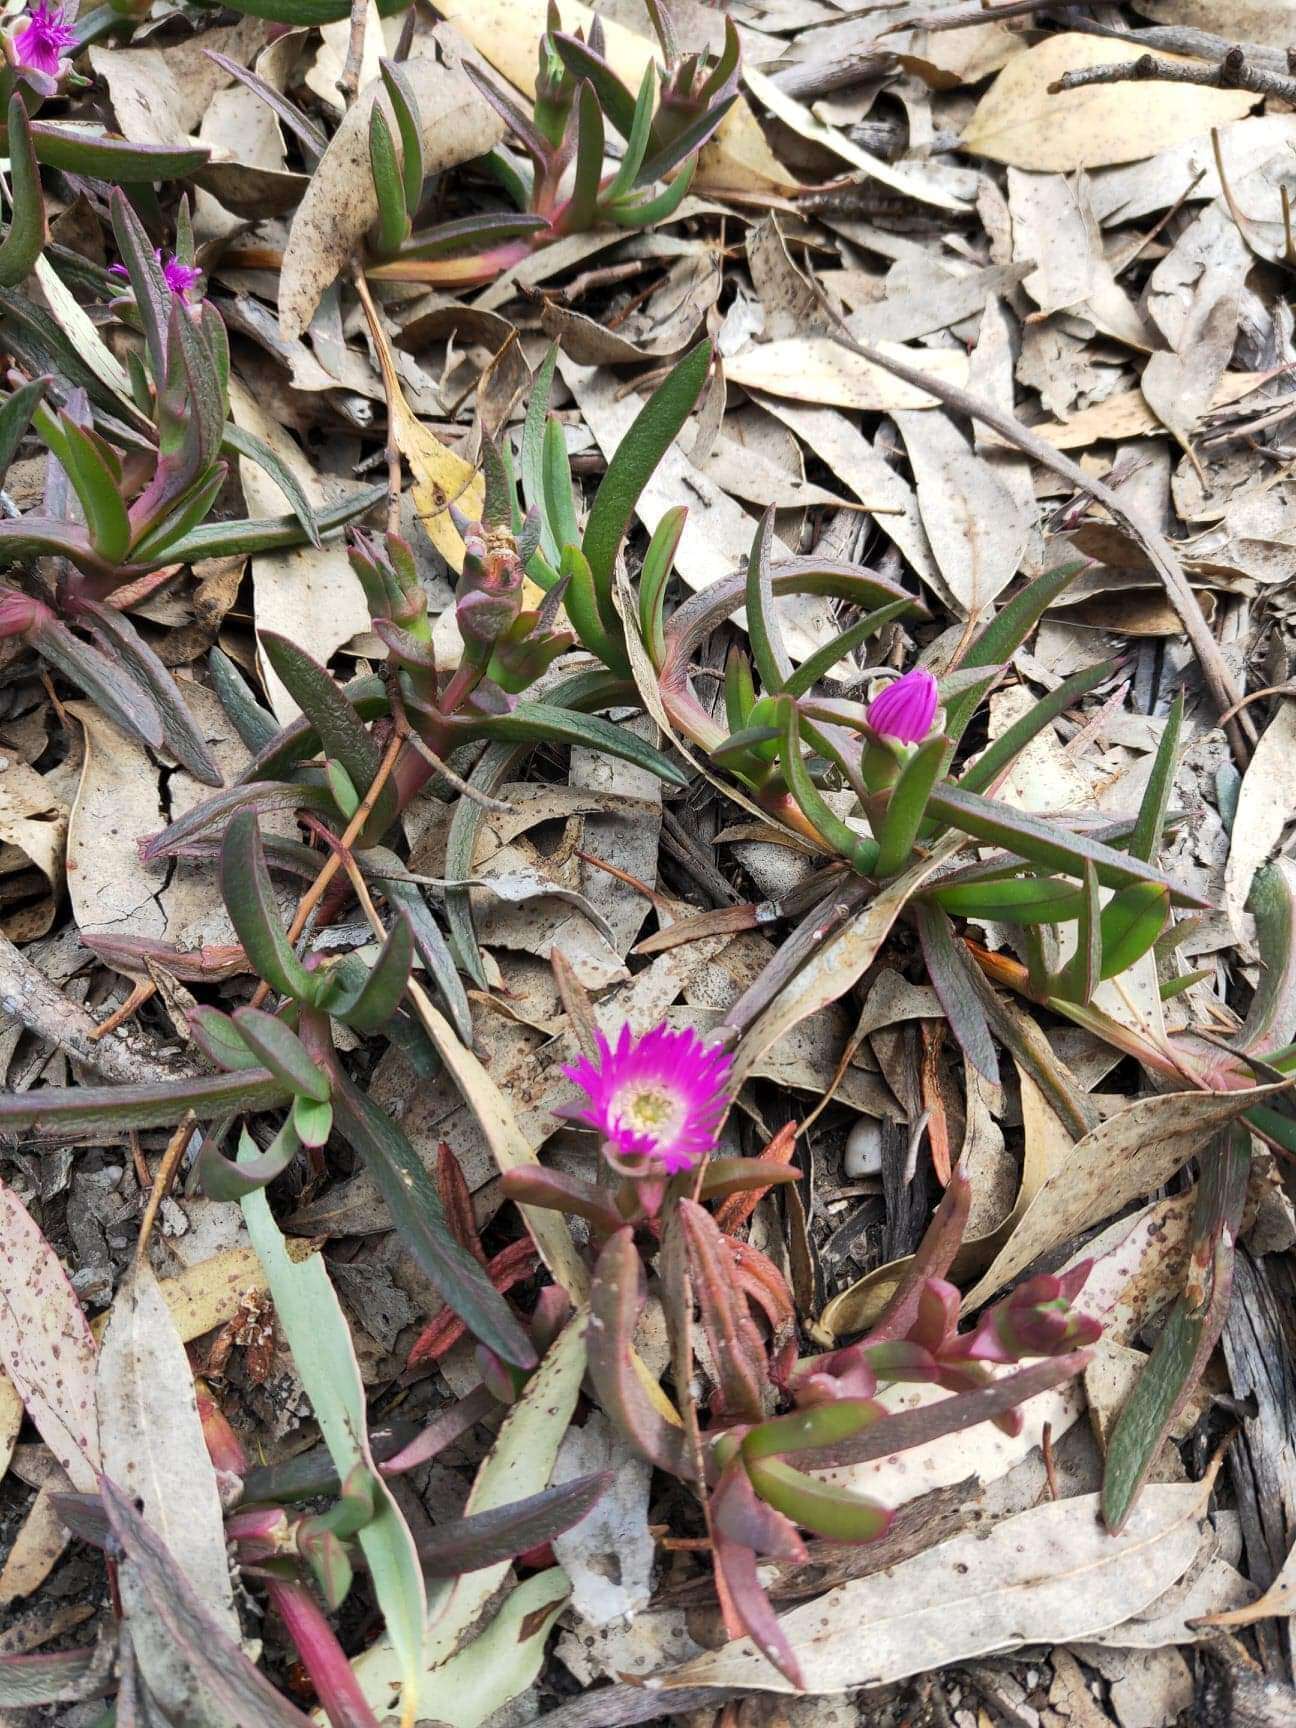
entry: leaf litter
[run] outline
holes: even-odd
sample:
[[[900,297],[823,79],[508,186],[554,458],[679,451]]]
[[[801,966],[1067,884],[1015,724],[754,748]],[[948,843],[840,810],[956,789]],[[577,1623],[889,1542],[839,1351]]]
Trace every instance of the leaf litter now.
[[[443,0],[428,13],[331,0],[265,0],[221,21],[167,7],[14,14],[7,26],[8,223],[0,237],[0,448],[0,1211],[0,1713],[17,1724],[298,1722],[611,1725],[689,1710],[839,1720],[1137,1728],[1289,1720],[1296,1466],[1291,1455],[1295,969],[1290,282],[1296,91],[1287,5],[760,4]],[[700,1110],[705,1159],[629,1133],[652,1050],[674,1052],[651,1097]],[[621,1074],[610,1105],[572,1080]],[[711,1095],[690,1064],[723,1050]]]

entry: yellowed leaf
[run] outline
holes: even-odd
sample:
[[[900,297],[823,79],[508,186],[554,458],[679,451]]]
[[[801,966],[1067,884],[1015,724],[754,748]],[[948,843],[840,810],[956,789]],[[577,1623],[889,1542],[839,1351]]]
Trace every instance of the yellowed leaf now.
[[[517,89],[533,95],[537,65],[536,45],[546,28],[548,0],[445,0],[437,6],[443,17],[457,26],[486,60]],[[701,155],[695,184],[699,191],[757,192],[770,189],[783,193],[797,192],[801,185],[775,158],[748,104],[740,96]],[[646,64],[660,57],[655,42],[606,16],[603,20],[606,59],[630,90],[637,90]],[[564,30],[588,32],[594,13],[578,0],[563,0],[561,11]]]
[[[462,570],[465,547],[448,511],[452,502],[470,519],[478,519],[484,504],[485,477],[459,455],[447,447],[420,420],[404,399],[389,342],[367,294],[364,302],[370,330],[384,378],[395,441],[414,474],[412,493],[417,513],[433,545],[457,573]]]
[[[1165,82],[1115,83],[1050,94],[1050,85],[1068,71],[1138,59],[1144,50],[1117,40],[1064,32],[1049,37],[1005,66],[976,109],[961,141],[966,151],[1017,167],[1059,173],[1137,161],[1248,114],[1260,99],[1247,92]]]

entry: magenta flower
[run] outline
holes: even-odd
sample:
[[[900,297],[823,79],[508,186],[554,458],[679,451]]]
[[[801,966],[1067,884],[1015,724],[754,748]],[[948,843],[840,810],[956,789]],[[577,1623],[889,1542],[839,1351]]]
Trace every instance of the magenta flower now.
[[[873,732],[903,744],[921,743],[930,733],[938,703],[937,681],[925,667],[915,666],[880,692],[868,705],[865,718]]]
[[[196,266],[186,265],[174,255],[163,256],[161,249],[157,248],[154,255],[161,269],[166,284],[172,293],[187,299],[190,290],[200,281],[202,273]],[[129,273],[123,264],[115,263],[110,268],[110,273],[128,279]]]
[[[33,8],[24,25],[15,35],[12,44],[18,65],[22,68],[40,73],[52,78],[58,77],[64,52],[75,43],[75,31],[65,20],[62,7],[47,8],[42,0]]]
[[[627,1025],[623,1027],[614,1048],[598,1033],[599,1062],[583,1059],[563,1072],[589,1096],[588,1108],[572,1106],[566,1113],[598,1130],[611,1150],[624,1157],[654,1159],[668,1175],[688,1169],[714,1151],[725,1102],[724,1089],[730,1065],[728,1052],[704,1045],[692,1030],[678,1032],[659,1026],[636,1041]]]

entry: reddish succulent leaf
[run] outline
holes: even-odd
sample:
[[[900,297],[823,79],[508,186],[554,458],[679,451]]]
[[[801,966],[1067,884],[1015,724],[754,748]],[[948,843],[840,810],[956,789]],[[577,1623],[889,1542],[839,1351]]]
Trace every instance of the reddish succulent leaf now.
[[[538,1252],[529,1238],[520,1238],[499,1252],[483,1269],[498,1294],[503,1295],[517,1284],[535,1275],[540,1263]],[[411,1348],[407,1366],[411,1368],[442,1358],[465,1334],[468,1328],[459,1316],[446,1306],[424,1330]],[[473,1241],[481,1258],[479,1245],[474,1236]]]
[[[797,1658],[760,1581],[753,1551],[716,1530],[713,1542],[713,1556],[718,1588],[746,1633],[776,1669],[798,1690],[804,1689],[804,1680]]]
[[[722,1233],[733,1235],[748,1222],[760,1201],[774,1183],[797,1179],[801,1173],[789,1163],[794,1153],[798,1124],[788,1122],[778,1131],[759,1160],[712,1159],[707,1166],[702,1185],[702,1198],[722,1200],[714,1215]],[[781,1167],[776,1174],[772,1166]]]
[[[719,1380],[717,1407],[734,1420],[759,1421],[765,1413],[765,1397],[770,1381],[764,1346],[746,1308],[745,1290],[734,1276],[739,1262],[731,1250],[745,1247],[722,1235],[714,1219],[699,1204],[682,1199],[677,1208],[687,1250],[692,1283]]]
[[[729,1540],[764,1556],[799,1564],[807,1559],[805,1545],[794,1524],[781,1513],[757,1497],[742,1457],[738,1455],[727,1465],[710,1497],[710,1519],[712,1529]]]
[[[539,1206],[584,1218],[604,1233],[616,1232],[625,1222],[613,1205],[606,1190],[569,1174],[536,1166],[526,1166],[507,1171],[501,1177],[501,1186],[505,1195],[521,1206]]]
[[[633,1365],[633,1344],[636,1324],[645,1302],[643,1273],[632,1230],[626,1227],[611,1238],[600,1253],[591,1287],[591,1318],[588,1336],[589,1371],[601,1403],[646,1458],[669,1473],[687,1480],[695,1479],[695,1470],[682,1430],[674,1427],[653,1407]]]
[[[460,1162],[444,1140],[438,1146],[435,1179],[448,1227],[459,1244],[476,1258],[481,1265],[486,1266],[487,1258],[481,1244],[469,1189]]]

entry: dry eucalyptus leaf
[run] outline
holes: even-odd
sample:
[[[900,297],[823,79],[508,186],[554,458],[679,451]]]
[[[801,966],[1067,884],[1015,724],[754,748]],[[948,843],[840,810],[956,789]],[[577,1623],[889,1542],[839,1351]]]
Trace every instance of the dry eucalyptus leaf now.
[[[1042,1254],[1061,1245],[1165,1183],[1213,1134],[1243,1113],[1267,1088],[1245,1093],[1187,1092],[1155,1095],[1135,1101],[1101,1123],[1076,1144],[1063,1165],[1046,1180],[983,1277],[965,1299],[964,1308],[975,1309],[1032,1264]]]
[[[300,336],[308,326],[324,291],[334,281],[378,213],[369,155],[369,115],[375,101],[381,102],[395,136],[396,127],[381,80],[362,91],[334,134],[293,217],[280,275],[279,318],[285,335]],[[425,171],[430,177],[486,153],[503,139],[504,125],[469,81],[455,53],[453,32],[440,30],[421,40],[404,67],[420,108]]]
[[[1225,882],[1225,905],[1235,932],[1241,929],[1241,919],[1256,871],[1266,862],[1296,810],[1296,702],[1280,697],[1278,711],[1262,735],[1243,779],[1233,822]]]
[[[68,809],[43,776],[13,756],[3,756],[0,777],[0,928],[12,941],[27,941],[45,935],[52,925],[65,882],[64,861],[68,827]],[[25,880],[36,873],[43,879],[47,891],[37,895],[34,882]],[[18,904],[11,904],[4,883],[9,882]]]
[[[164,1540],[207,1607],[234,1639],[239,1638],[216,1474],[203,1435],[192,1374],[176,1322],[157,1279],[146,1263],[132,1265],[116,1294],[100,1346],[96,1394],[103,1468],[116,1484],[141,1503],[145,1518]]]
[[[725,360],[728,381],[779,397],[825,406],[887,413],[902,409],[931,409],[937,405],[936,398],[874,365],[829,336],[801,336],[753,345]],[[966,354],[954,349],[911,349],[883,341],[878,350],[915,365],[942,382],[962,388],[967,384],[968,366]]]
[[[980,103],[961,137],[966,151],[1019,168],[1065,173],[1075,170],[1136,161],[1247,114],[1259,99],[1247,92],[1165,82],[1115,83],[1050,94],[1049,86],[1067,71],[1137,59],[1144,50],[1115,40],[1060,31],[1006,64]]]
[[[257,625],[307,646],[312,656],[325,664],[341,645],[370,624],[362,588],[350,567],[342,540],[334,536],[318,548],[307,545],[286,551],[256,554],[252,562]],[[233,376],[230,382],[230,407],[235,422],[267,443],[297,477],[313,505],[320,508],[346,494],[348,483],[324,479],[262,403]],[[250,515],[281,515],[286,504],[277,486],[256,463],[240,457],[240,476]],[[282,724],[295,718],[299,710],[267,661],[260,664],[269,703]]]
[[[1123,391],[1078,412],[1066,420],[1038,425],[1032,429],[1056,449],[1065,450],[1084,448],[1095,443],[1161,435],[1165,429],[1140,389]],[[1220,379],[1209,404],[1213,410],[1238,402],[1267,380],[1267,373],[1231,372]]]
[[[1001,1521],[992,1531],[967,1533],[873,1577],[856,1580],[779,1617],[811,1692],[842,1692],[858,1686],[879,1685],[985,1653],[1026,1644],[1073,1641],[1132,1617],[1183,1575],[1203,1545],[1202,1523],[1207,1495],[1200,1484],[1150,1486],[1120,1536],[1109,1536],[1098,1515],[1098,1495],[1087,1495],[1040,1506]],[[666,1689],[688,1686],[747,1686],[780,1693],[793,1690],[747,1639],[739,1639],[663,1675],[652,1684]]]
[[[1015,494],[986,459],[977,454],[950,416],[940,409],[926,412],[900,411],[895,416],[913,472],[923,524],[946,590],[959,615],[977,617],[1013,579],[1020,566],[1032,524],[1021,497]]]

